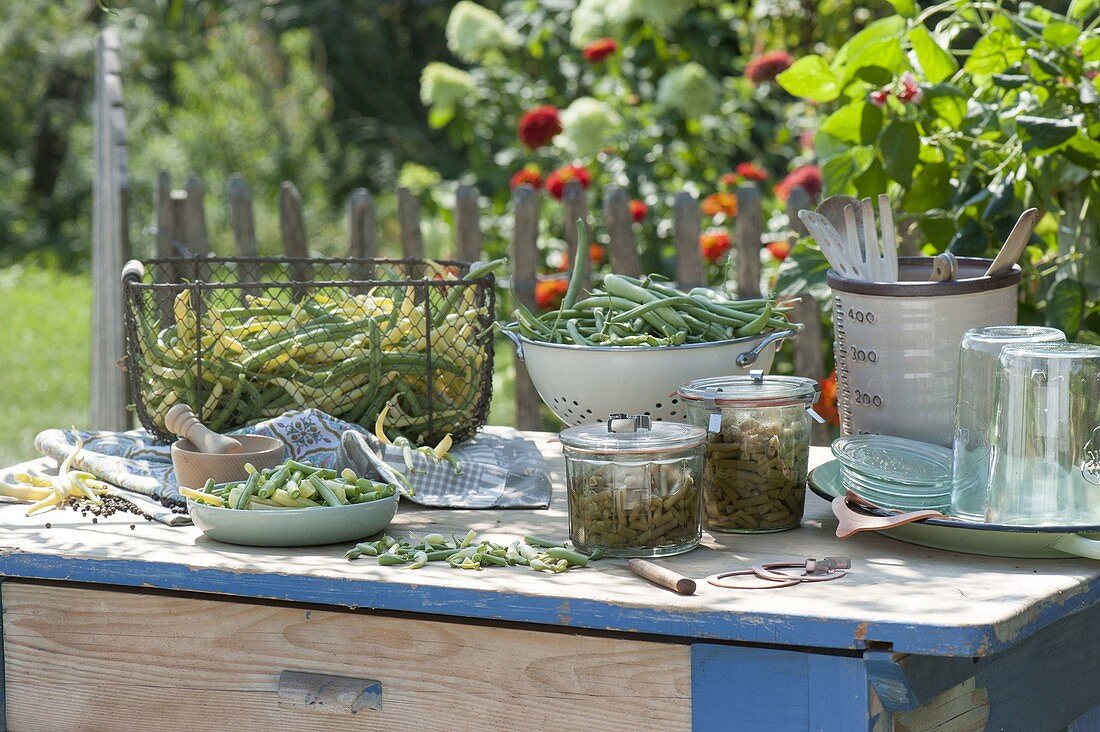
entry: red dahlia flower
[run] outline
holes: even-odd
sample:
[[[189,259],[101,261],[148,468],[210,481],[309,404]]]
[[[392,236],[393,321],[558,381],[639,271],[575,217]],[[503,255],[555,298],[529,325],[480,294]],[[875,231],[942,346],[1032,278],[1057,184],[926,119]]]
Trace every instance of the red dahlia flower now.
[[[562,132],[563,128],[558,110],[552,106],[544,105],[530,110],[523,114],[518,124],[517,135],[520,141],[530,149],[536,149],[545,145],[551,141],[553,137]]]
[[[700,237],[700,246],[703,257],[709,262],[716,262],[723,258],[730,250],[732,243],[731,237],[727,231],[719,229],[705,231]]]
[[[583,49],[582,54],[586,60],[594,63],[603,61],[608,57],[616,52],[618,48],[618,44],[613,38],[600,38],[590,43]]]
[[[744,179],[759,182],[768,180],[769,176],[768,172],[754,162],[745,162],[737,165],[735,169],[737,175]]]
[[[540,172],[538,168],[534,166],[527,166],[514,173],[510,180],[510,188],[513,190],[522,185],[531,185],[535,190],[541,188],[542,180]]]
[[[781,262],[785,260],[789,253],[791,246],[789,242],[781,240],[768,243],[765,247],[770,254],[777,260]]]
[[[735,187],[740,182],[741,178],[737,173],[731,172],[722,174],[719,178],[719,183],[728,188]]]
[[[719,214],[723,214],[730,218],[736,216],[738,209],[737,199],[734,194],[726,192],[719,192],[706,196],[701,203],[701,210],[704,215],[709,216],[715,216]]]
[[[821,171],[816,165],[804,165],[791,172],[775,186],[774,192],[779,201],[786,202],[790,192],[795,187],[802,187],[811,197],[816,199],[821,193],[823,184]]]
[[[745,77],[755,84],[773,81],[777,75],[791,66],[794,60],[790,54],[780,50],[766,52],[750,60],[745,69]]]
[[[574,164],[568,164],[550,173],[545,180],[545,186],[548,193],[556,199],[560,200],[563,196],[565,185],[572,180],[577,180],[583,189],[587,189],[591,182],[591,175],[587,169],[582,166]]]
[[[647,217],[648,213],[648,206],[643,201],[636,199],[632,199],[630,202],[630,211],[632,220],[636,223],[639,223]]]
[[[820,380],[821,390],[819,401],[815,404],[814,409],[827,423],[836,426],[840,426],[840,418],[837,405],[837,376],[834,370],[829,376],[824,379]]]
[[[537,281],[535,287],[535,298],[537,307],[541,310],[551,310],[556,308],[560,305],[562,300],[568,289],[568,280],[561,277],[557,277],[550,279],[545,279]]]

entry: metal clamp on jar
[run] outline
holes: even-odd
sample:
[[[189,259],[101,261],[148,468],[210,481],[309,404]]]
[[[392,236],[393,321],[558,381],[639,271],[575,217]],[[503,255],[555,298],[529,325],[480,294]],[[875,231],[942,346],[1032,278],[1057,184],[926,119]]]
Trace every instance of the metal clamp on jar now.
[[[812,409],[821,389],[815,380],[800,377],[766,376],[760,371],[752,371],[749,376],[718,377],[692,381],[679,387],[678,394],[685,404],[688,421],[707,428],[703,489],[705,522],[708,529],[725,532],[772,532],[798,527],[803,514],[809,451],[811,418],[822,420]]]
[[[609,556],[632,557],[655,557],[686,552],[696,547],[701,537],[701,479],[705,431],[697,426],[652,420],[646,415],[611,414],[605,424],[573,427],[560,432],[566,464],[570,540],[582,551],[599,549]]]

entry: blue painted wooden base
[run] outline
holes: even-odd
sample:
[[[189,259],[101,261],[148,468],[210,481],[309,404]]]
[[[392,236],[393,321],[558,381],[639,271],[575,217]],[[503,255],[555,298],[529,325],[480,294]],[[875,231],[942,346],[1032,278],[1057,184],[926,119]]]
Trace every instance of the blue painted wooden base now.
[[[697,732],[716,732],[720,730],[746,730],[767,732],[838,731],[872,730],[877,721],[871,712],[871,695],[866,667],[861,655],[838,655],[777,649],[708,644],[692,645],[692,709],[693,729]]]

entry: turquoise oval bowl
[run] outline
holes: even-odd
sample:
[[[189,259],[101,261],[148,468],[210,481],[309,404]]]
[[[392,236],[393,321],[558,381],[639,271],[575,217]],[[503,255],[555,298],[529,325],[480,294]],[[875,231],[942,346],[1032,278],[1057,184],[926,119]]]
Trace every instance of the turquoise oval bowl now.
[[[299,509],[237,510],[206,505],[187,499],[187,505],[192,521],[209,538],[229,544],[270,547],[314,546],[347,542],[367,537],[385,530],[398,511],[399,495],[395,495],[369,502],[339,506],[325,506]]]

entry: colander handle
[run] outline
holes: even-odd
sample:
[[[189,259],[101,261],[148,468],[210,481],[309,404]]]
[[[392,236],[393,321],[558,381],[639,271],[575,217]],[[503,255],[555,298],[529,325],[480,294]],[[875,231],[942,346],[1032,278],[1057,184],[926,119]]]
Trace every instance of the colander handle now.
[[[502,330],[503,334],[514,343],[517,358],[522,361],[525,360],[524,357],[523,345],[518,335],[510,330]]]
[[[776,331],[767,335],[752,349],[738,355],[736,359],[736,365],[742,368],[746,368],[752,365],[760,355],[766,347],[773,343],[796,335],[797,331],[788,329]]]

